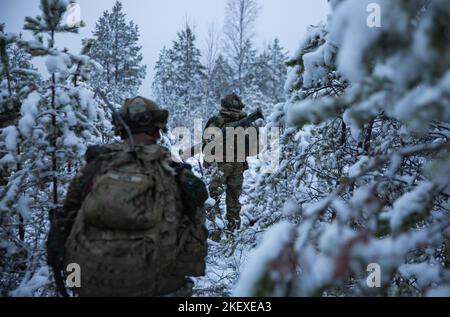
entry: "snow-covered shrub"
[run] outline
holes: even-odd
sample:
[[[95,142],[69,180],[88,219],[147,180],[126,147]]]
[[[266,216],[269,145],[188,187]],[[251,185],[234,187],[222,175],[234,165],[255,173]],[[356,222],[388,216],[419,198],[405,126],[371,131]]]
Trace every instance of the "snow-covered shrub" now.
[[[88,84],[89,71],[95,64],[85,54],[86,46],[81,54],[72,54],[66,50],[58,50],[55,45],[55,34],[67,32],[77,33],[78,28],[66,25],[64,17],[69,1],[57,0],[42,0],[40,6],[41,14],[34,18],[26,17],[24,29],[34,32],[35,40],[25,41],[16,35],[0,33],[0,39],[10,50],[12,45],[16,45],[33,56],[44,58],[46,67],[50,76],[44,79],[34,80],[32,84],[23,81],[23,74],[36,77],[32,69],[10,69],[11,82],[16,81],[17,88],[8,91],[9,100],[13,101],[15,115],[1,131],[0,142],[0,165],[8,167],[8,174],[0,189],[0,215],[1,227],[0,235],[2,266],[2,271],[0,277],[3,295],[30,296],[44,292],[43,286],[47,286],[51,280],[43,276],[49,276],[45,261],[45,245],[49,224],[49,214],[52,209],[61,207],[67,184],[84,160],[84,154],[87,146],[101,142],[102,131],[108,131],[108,124],[102,120],[106,118],[96,103],[92,89]],[[12,57],[2,54],[3,69],[8,65],[14,65]],[[1,78],[3,88],[3,78],[4,71]]]
[[[382,28],[369,28],[367,22],[369,0],[333,1],[333,12],[326,23],[310,29],[298,52],[293,57],[286,87],[291,97],[274,115],[281,121],[285,118],[291,141],[283,141],[284,154],[278,175],[286,171],[289,179],[287,196],[302,205],[298,208],[287,208],[296,211],[296,218],[284,217],[279,221],[297,223],[289,232],[290,238],[277,244],[266,242],[257,248],[248,263],[259,263],[257,277],[248,266],[235,290],[237,295],[357,295],[411,296],[422,295],[449,295],[450,274],[448,254],[450,229],[449,204],[449,154],[450,104],[449,100],[450,42],[448,37],[450,5],[447,1],[378,1],[382,14]],[[378,264],[381,270],[381,286],[370,288],[366,282],[371,264]],[[260,182],[253,199],[262,198],[262,208],[270,205],[264,182]],[[279,224],[266,234],[273,239],[282,239],[274,232],[285,225]]]

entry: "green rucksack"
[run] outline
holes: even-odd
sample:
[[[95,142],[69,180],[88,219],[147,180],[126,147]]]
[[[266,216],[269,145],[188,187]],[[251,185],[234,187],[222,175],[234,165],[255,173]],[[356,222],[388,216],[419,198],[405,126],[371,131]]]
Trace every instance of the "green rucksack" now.
[[[192,211],[188,213],[183,200],[181,187],[167,152],[157,145],[136,147],[136,153],[129,152],[121,145],[113,145],[96,159],[99,169],[91,181],[90,190],[79,211],[66,245],[66,263],[79,263],[82,269],[81,279],[83,285],[77,292],[83,296],[152,296],[173,292],[183,284],[185,275],[195,276],[204,274],[204,258],[206,254],[206,235],[201,218],[203,212],[200,205],[195,211],[200,217],[193,217]],[[182,261],[190,261],[198,264],[186,263],[180,266]],[[185,252],[191,254],[186,259]]]

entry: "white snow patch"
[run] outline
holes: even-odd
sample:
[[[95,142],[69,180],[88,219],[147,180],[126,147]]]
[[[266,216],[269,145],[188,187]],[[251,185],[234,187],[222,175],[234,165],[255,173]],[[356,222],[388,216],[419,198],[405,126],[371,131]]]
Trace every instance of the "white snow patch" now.
[[[42,287],[49,283],[49,271],[47,266],[44,266],[37,270],[34,274],[30,279],[25,278],[21,283],[18,288],[10,292],[11,297],[32,297],[37,290]]]
[[[73,131],[67,130],[64,136],[64,146],[67,147],[71,147],[78,146],[80,142],[79,138],[77,137]]]
[[[361,173],[363,169],[368,163],[370,159],[366,156],[362,156],[357,163],[352,166],[349,168],[348,173],[349,177],[355,177]]]
[[[267,264],[277,258],[281,250],[291,239],[293,231],[293,225],[287,222],[283,222],[275,225],[266,232],[260,245],[250,254],[248,262],[244,269],[240,279],[233,293],[233,296],[244,297],[252,296],[253,288],[264,273]]]
[[[427,263],[415,263],[413,264],[405,264],[400,266],[399,269],[400,274],[405,278],[408,279],[414,278],[417,284],[421,289],[428,286],[435,281],[439,279],[440,271],[438,265],[431,265]]]
[[[5,147],[7,151],[14,153],[16,153],[17,149],[17,144],[18,132],[15,126],[9,126],[5,128],[4,128],[2,132],[6,135],[5,138]]]
[[[403,196],[396,200],[390,213],[390,225],[393,230],[399,229],[403,224],[406,219],[416,214],[419,214],[423,212],[430,199],[434,188],[434,184],[427,182],[423,182],[417,186],[414,190],[403,195]]]
[[[50,55],[47,59],[45,63],[48,71],[50,74],[54,74],[58,73],[62,75],[61,76],[65,77],[69,75],[69,67],[71,62],[70,58],[67,54],[63,53],[60,53],[56,55]]]
[[[434,288],[429,290],[426,294],[427,297],[450,297],[450,285],[444,285],[446,286],[442,286]]]
[[[31,213],[30,206],[33,201],[29,196],[23,195],[18,200],[17,208],[24,221],[28,221],[31,217]]]
[[[38,106],[41,99],[41,95],[36,92],[31,92],[28,96],[23,102],[21,108],[21,113],[22,117],[19,121],[19,129],[22,134],[27,137],[31,136],[32,131],[36,125],[35,118],[38,112]]]

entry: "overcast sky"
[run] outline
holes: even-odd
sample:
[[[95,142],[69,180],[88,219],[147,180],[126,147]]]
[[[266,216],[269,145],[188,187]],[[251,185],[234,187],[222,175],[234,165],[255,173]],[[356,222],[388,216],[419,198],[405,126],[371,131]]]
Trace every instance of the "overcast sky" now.
[[[147,69],[147,77],[140,90],[140,94],[149,95],[155,62],[162,47],[169,46],[176,37],[176,32],[180,30],[186,19],[195,26],[198,47],[202,48],[209,26],[214,23],[219,30],[223,30],[226,0],[123,0],[124,11],[129,19],[139,25],[141,37],[140,44],[143,48],[142,52]],[[280,39],[281,43],[289,53],[295,51],[308,25],[314,24],[325,19],[329,11],[327,0],[257,0],[262,8],[256,24],[255,46],[259,49],[276,37]],[[75,52],[80,50],[82,38],[91,37],[97,20],[105,10],[111,10],[116,0],[77,0],[81,7],[82,18],[86,25],[77,36],[65,34],[56,38],[57,47],[61,48],[66,47]],[[6,23],[6,32],[21,32],[25,16],[36,16],[39,12],[39,0],[0,0],[0,22]],[[31,33],[25,30],[24,35],[25,39],[31,39]],[[38,61],[38,67],[43,68],[43,63]]]

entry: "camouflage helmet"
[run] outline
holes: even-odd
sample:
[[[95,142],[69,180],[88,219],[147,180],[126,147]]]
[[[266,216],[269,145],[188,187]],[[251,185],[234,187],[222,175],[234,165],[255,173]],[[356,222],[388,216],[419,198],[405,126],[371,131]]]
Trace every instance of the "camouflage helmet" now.
[[[243,109],[245,106],[242,101],[240,97],[237,94],[233,93],[224,97],[221,101],[221,106],[225,108]]]
[[[166,130],[169,113],[167,110],[162,109],[153,101],[137,95],[137,97],[125,100],[124,104],[118,112],[128,126],[133,134],[140,133],[151,133],[160,130]],[[116,127],[119,131],[123,131],[123,127],[117,118],[113,121]]]

